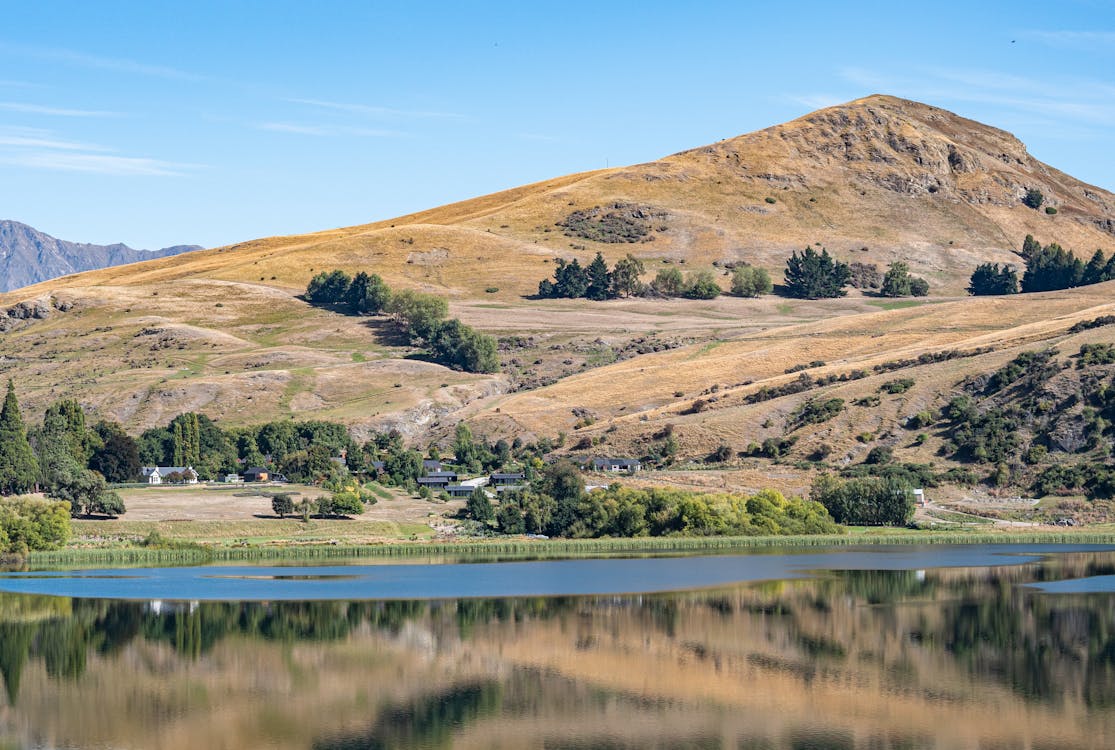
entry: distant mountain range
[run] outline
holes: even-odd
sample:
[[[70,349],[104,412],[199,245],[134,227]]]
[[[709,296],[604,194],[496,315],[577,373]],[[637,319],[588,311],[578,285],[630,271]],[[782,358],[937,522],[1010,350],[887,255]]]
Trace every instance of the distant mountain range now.
[[[200,249],[198,245],[181,245],[150,251],[134,249],[123,244],[101,245],[71,242],[57,239],[20,222],[0,219],[0,292],[8,291],[50,279],[75,273],[169,256]]]

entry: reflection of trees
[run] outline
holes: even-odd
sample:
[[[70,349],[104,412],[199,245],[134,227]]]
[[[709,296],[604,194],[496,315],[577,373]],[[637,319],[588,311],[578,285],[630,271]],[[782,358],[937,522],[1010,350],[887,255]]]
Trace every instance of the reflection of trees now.
[[[314,750],[407,750],[413,748],[427,749],[451,747],[452,731],[500,709],[502,701],[502,687],[499,682],[485,681],[454,685],[449,689],[413,698],[407,702],[389,705],[379,712],[379,717],[369,731],[338,735],[313,743]]]
[[[1032,581],[1110,573],[1115,554],[1081,554],[1061,557],[1041,565],[965,570],[829,572],[814,580],[744,586],[735,589],[660,596],[496,599],[446,601],[215,603],[166,603],[160,610],[144,603],[0,595],[0,671],[10,703],[15,704],[25,664],[37,658],[52,679],[76,679],[83,674],[91,653],[111,657],[136,639],[165,644],[184,659],[199,659],[225,638],[234,637],[283,642],[340,640],[362,627],[396,636],[408,622],[420,621],[433,633],[464,639],[516,639],[520,624],[577,615],[571,648],[589,651],[607,641],[619,621],[680,641],[689,652],[719,663],[728,660],[691,625],[708,616],[741,633],[768,633],[766,643],[749,643],[743,656],[752,664],[769,664],[794,674],[813,674],[817,665],[864,669],[871,663],[893,675],[942,666],[968,673],[975,680],[1003,685],[1027,700],[1052,704],[1074,700],[1094,709],[1115,707],[1115,612],[1110,596],[1046,596],[1017,586]],[[903,646],[890,654],[878,645],[884,640]],[[416,720],[425,714],[412,706]]]

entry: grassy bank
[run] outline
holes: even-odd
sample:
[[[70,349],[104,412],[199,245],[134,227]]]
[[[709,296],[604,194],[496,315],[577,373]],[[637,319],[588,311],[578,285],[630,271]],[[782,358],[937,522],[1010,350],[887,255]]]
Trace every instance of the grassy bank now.
[[[1115,530],[1050,531],[958,532],[926,532],[890,529],[850,529],[847,534],[808,536],[718,537],[557,540],[534,540],[515,538],[453,542],[354,544],[184,545],[179,548],[128,547],[91,549],[65,549],[56,552],[33,552],[28,563],[34,567],[82,567],[106,565],[173,565],[218,562],[273,562],[411,558],[507,558],[572,557],[617,554],[719,553],[755,549],[841,547],[873,545],[1019,544],[1115,544]]]

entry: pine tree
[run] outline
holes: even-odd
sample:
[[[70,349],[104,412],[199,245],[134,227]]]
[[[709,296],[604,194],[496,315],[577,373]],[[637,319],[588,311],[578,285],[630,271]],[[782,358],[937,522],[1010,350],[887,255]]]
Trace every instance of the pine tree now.
[[[1011,266],[1005,265],[1000,268],[999,264],[984,263],[977,267],[971,276],[968,288],[968,293],[976,296],[1014,294],[1018,292],[1018,281],[1017,274]]]
[[[593,260],[586,269],[586,274],[588,282],[584,296],[591,300],[600,301],[608,299],[612,284],[612,275],[602,253],[598,252]]]
[[[14,383],[9,379],[6,397],[0,415],[0,494],[21,494],[35,489],[39,473],[37,462],[27,438],[14,388]]]
[[[1042,250],[1041,244],[1029,233],[1024,239],[1021,252],[1022,257],[1027,261]]]
[[[823,248],[820,254],[808,246],[800,255],[795,251],[787,262],[785,276],[786,293],[792,297],[807,299],[833,298],[845,296],[846,292],[844,288],[850,280],[851,272],[847,264],[834,260]]]
[[[1102,249],[1097,249],[1084,270],[1081,282],[1084,285],[1099,283],[1106,280],[1105,274],[1108,262]]]

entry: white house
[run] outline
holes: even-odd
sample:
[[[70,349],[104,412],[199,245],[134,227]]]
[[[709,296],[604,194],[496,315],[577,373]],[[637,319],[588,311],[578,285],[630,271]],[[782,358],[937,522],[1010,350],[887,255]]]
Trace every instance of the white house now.
[[[173,474],[182,478],[177,483],[190,484],[194,484],[198,483],[199,475],[191,466],[184,467],[142,467],[142,476],[145,483],[153,485],[164,484]]]

